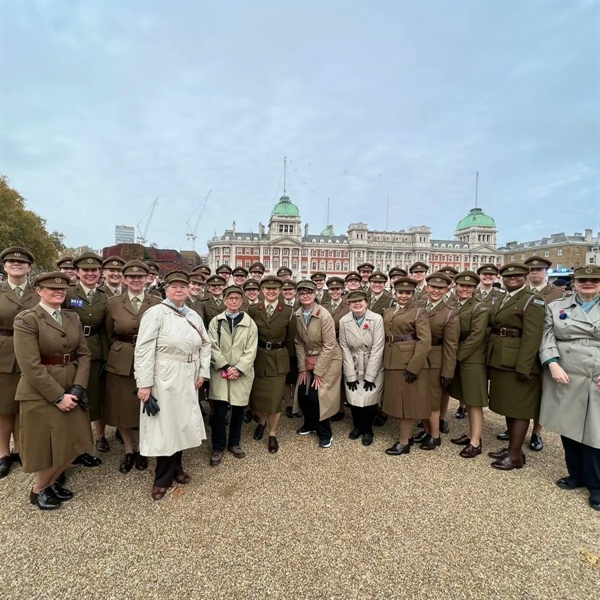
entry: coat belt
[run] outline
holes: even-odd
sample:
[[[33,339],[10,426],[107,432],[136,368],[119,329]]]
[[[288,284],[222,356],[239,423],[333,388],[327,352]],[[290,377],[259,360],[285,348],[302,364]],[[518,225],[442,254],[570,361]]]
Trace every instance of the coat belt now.
[[[491,333],[500,336],[498,337],[522,338],[522,330],[516,328],[512,328],[492,326],[491,329]]]
[[[386,342],[390,342],[391,343],[396,342],[415,341],[419,340],[415,334],[410,333],[408,334],[404,334],[392,336],[386,336]]]
[[[13,337],[14,335],[14,331],[13,329],[5,328],[0,328],[0,335],[8,336],[9,337]]]
[[[126,343],[135,345],[137,340],[137,335],[116,335],[116,339],[119,341]]]
[[[100,329],[96,326],[83,326],[83,332],[85,337],[87,337],[98,334]]]
[[[196,362],[199,358],[197,355],[191,354],[174,353],[166,351],[157,351],[156,355],[166,359],[186,363]]]
[[[431,346],[439,346],[443,345],[444,341],[444,339],[442,338],[432,338],[431,341]]]
[[[76,357],[75,353],[70,353],[59,356],[41,356],[41,365],[65,365],[69,364],[74,361]]]
[[[285,343],[284,341],[279,342],[275,342],[263,341],[259,340],[258,342],[258,346],[267,350],[276,349],[280,349],[284,348],[286,344]]]

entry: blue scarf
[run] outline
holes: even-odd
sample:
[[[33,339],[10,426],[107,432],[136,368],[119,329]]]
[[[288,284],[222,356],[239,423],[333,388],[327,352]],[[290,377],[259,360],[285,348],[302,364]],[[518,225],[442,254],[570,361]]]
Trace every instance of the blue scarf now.
[[[306,326],[308,327],[309,322],[312,315],[313,309],[314,307],[307,311],[305,310],[302,311],[305,325]]]
[[[192,310],[189,307],[185,306],[185,304],[181,307],[176,306],[170,299],[166,298],[162,303],[176,310],[182,315],[185,316]]]
[[[240,313],[239,312],[232,313],[228,311],[225,312],[225,313],[227,317],[233,320],[237,318]]]
[[[590,312],[595,305],[600,301],[600,296],[591,301],[584,301],[577,295],[576,299],[576,303],[580,305],[582,309],[586,314]]]
[[[354,317],[354,319],[356,323],[359,328],[361,327],[365,319],[366,316],[366,312],[362,317],[358,318]]]

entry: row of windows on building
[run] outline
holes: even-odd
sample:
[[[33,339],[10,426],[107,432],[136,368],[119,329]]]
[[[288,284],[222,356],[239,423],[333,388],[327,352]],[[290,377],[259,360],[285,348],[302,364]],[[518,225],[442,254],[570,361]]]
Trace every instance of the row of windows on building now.
[[[545,258],[549,258],[550,256],[550,250],[546,250],[542,252]],[[563,249],[558,247],[557,252],[557,256],[563,256]],[[510,262],[515,262],[517,259],[517,255],[511,255],[510,258]],[[520,260],[524,260],[527,258],[527,254],[523,253],[520,256]]]

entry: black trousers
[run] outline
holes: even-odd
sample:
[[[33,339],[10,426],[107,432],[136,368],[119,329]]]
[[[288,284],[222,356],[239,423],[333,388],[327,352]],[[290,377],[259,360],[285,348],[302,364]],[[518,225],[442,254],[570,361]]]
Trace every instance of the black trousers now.
[[[569,476],[586,486],[590,493],[590,498],[595,500],[600,501],[600,449],[594,448],[573,440],[564,436],[561,436],[563,446],[565,454],[565,460]]]
[[[156,463],[154,485],[158,487],[167,488],[171,486],[175,476],[183,474],[182,461],[182,450],[170,456],[160,456],[156,458]]]
[[[306,384],[301,384],[298,389],[298,401],[304,417],[304,428],[316,431],[319,440],[330,440],[332,436],[331,424],[329,418],[320,421],[320,407],[319,403],[318,390],[310,385],[307,389]]]
[[[224,451],[226,447],[240,446],[240,444],[244,413],[247,407],[241,406],[231,406],[231,417],[229,427],[229,434],[227,440],[226,421],[229,405],[227,401],[213,400],[211,423],[211,434],[213,451]]]
[[[379,406],[377,404],[363,407],[351,405],[350,406],[353,422],[353,427],[361,432],[361,434],[368,434],[373,435],[373,420]]]

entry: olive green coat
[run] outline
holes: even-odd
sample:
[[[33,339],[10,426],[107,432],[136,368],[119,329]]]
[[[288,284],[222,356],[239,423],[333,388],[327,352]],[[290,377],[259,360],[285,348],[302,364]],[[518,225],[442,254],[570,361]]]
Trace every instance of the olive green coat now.
[[[384,292],[374,303],[371,303],[372,295],[368,302],[369,304],[368,308],[373,312],[381,316],[383,316],[385,310],[391,307],[392,303],[392,297],[388,294]]]
[[[542,289],[536,292],[540,296],[544,299],[547,304],[556,300],[562,299],[566,296],[564,292],[558,288],[548,283],[542,288]],[[527,286],[530,291],[532,286]]]
[[[222,299],[219,306],[216,301],[213,294],[208,293],[206,297],[202,300],[204,311],[204,319],[207,329],[214,317],[226,310],[225,304]]]
[[[475,299],[486,304],[490,307],[498,300],[502,300],[504,297],[506,292],[502,289],[493,287],[486,295],[484,299],[482,291],[478,286],[474,294]]]

